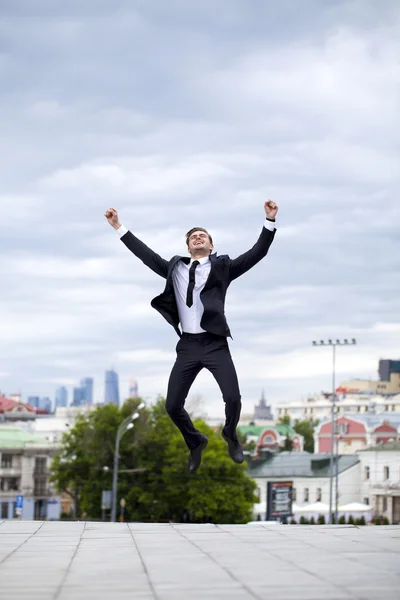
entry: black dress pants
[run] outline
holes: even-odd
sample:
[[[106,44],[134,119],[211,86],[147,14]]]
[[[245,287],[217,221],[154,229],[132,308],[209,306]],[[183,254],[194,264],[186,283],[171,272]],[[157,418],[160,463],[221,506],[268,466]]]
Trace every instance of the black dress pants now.
[[[230,353],[226,337],[208,333],[193,334],[183,333],[176,347],[177,357],[170,376],[166,401],[166,409],[169,415],[182,434],[189,449],[195,448],[202,440],[202,435],[194,426],[184,406],[190,388],[199,372],[204,368],[210,371],[219,385],[225,404],[225,419],[224,434],[231,439],[236,439],[236,427],[240,417],[241,405],[241,398],[236,371]]]

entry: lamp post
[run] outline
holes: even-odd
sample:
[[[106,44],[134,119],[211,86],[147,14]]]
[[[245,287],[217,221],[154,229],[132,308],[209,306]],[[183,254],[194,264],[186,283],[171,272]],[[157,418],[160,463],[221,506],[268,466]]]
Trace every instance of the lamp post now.
[[[336,386],[335,379],[336,375],[335,371],[336,367],[336,346],[342,346],[355,345],[357,340],[353,338],[349,341],[348,339],[340,340],[338,339],[334,341],[332,339],[316,341],[311,342],[313,346],[328,346],[332,347],[333,354],[332,355],[332,396],[331,419],[331,441],[330,464],[330,483],[329,506],[329,524],[332,524],[333,492],[334,468],[334,458],[335,450],[334,446],[335,440],[335,412],[336,390]],[[336,465],[336,491],[335,512],[337,515],[338,478],[338,465]],[[338,462],[338,456],[335,461]]]
[[[119,426],[117,431],[114,454],[113,473],[112,498],[111,518],[111,522],[116,522],[117,496],[118,470],[119,456],[119,452],[120,442],[122,437],[128,430],[132,429],[134,425],[133,421],[137,419],[140,416],[138,411],[144,407],[144,403],[141,403],[133,414],[126,418]]]

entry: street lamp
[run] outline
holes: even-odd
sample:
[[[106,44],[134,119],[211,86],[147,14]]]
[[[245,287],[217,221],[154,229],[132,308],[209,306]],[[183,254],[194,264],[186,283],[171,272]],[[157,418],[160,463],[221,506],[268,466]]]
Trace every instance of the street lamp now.
[[[115,522],[116,520],[117,491],[118,475],[119,452],[120,442],[122,437],[126,432],[134,427],[133,421],[137,419],[140,416],[138,411],[144,407],[144,403],[141,403],[133,414],[128,417],[119,425],[116,438],[114,455],[113,474],[112,499],[111,522]]]
[[[331,420],[331,441],[330,464],[330,484],[329,507],[329,524],[332,524],[333,492],[334,469],[333,470],[335,448],[334,450],[335,434],[334,428],[335,424],[335,408],[336,392],[335,375],[336,353],[336,346],[342,346],[355,345],[357,340],[353,338],[350,340],[346,339],[342,340],[336,339],[334,342],[332,339],[316,341],[311,342],[313,346],[331,346],[333,351],[332,370],[332,397]],[[338,510],[338,465],[336,464],[336,493],[335,511],[336,517]],[[338,463],[338,455],[336,458],[336,463]]]

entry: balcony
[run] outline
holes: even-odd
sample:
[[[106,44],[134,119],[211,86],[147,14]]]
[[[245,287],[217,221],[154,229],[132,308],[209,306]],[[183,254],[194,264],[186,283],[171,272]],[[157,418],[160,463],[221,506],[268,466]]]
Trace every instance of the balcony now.
[[[52,490],[40,488],[34,488],[34,492],[33,494],[36,499],[40,498],[44,498],[43,499],[51,497],[53,495],[51,491]]]
[[[45,478],[49,476],[49,469],[47,468],[39,467],[35,467],[33,471],[33,475],[34,477]]]
[[[20,489],[16,490],[9,490],[5,491],[0,489],[0,500],[6,498],[12,498],[16,496],[17,495],[22,493]]]
[[[8,467],[6,468],[0,467],[0,477],[2,478],[15,477],[21,477],[22,471],[20,464],[18,467],[18,465],[15,467],[10,468]]]
[[[391,494],[396,495],[396,496],[400,494],[400,481],[394,482],[386,481],[388,482],[377,483],[372,486],[372,489],[373,493],[380,494],[384,493],[389,495]]]

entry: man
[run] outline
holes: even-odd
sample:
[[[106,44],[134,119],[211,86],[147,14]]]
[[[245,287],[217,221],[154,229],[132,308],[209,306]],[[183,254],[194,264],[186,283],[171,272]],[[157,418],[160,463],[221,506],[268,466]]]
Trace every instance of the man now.
[[[176,348],[177,357],[170,376],[166,400],[166,410],[175,424],[180,430],[189,449],[189,472],[194,473],[200,465],[202,453],[208,442],[207,437],[196,430],[184,406],[190,388],[201,369],[206,368],[212,373],[220,388],[225,404],[225,423],[222,434],[227,443],[230,456],[237,463],[243,462],[243,452],[236,434],[236,427],[239,421],[241,408],[241,396],[236,372],[226,339],[231,336],[224,312],[225,294],[230,283],[258,263],[267,253],[276,232],[274,224],[278,206],[269,199],[264,205],[266,219],[260,235],[254,247],[233,260],[227,255],[217,256],[213,251],[213,241],[211,235],[202,227],[195,227],[186,234],[186,242],[190,257],[174,256],[169,262],[149,248],[120,223],[116,209],[111,208],[104,214],[111,226],[116,230],[124,244],[147,266],[167,281],[163,293],[152,300],[151,304],[174,328],[180,338]]]

